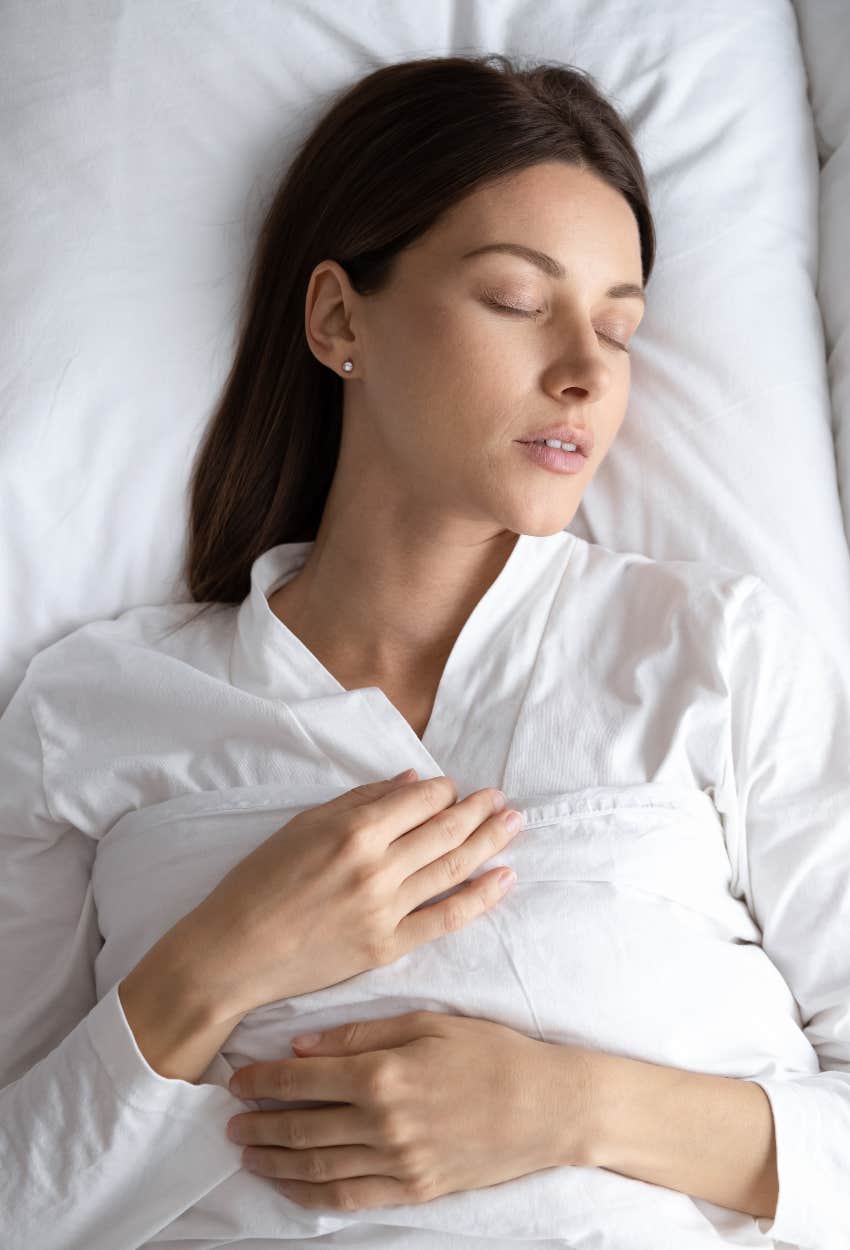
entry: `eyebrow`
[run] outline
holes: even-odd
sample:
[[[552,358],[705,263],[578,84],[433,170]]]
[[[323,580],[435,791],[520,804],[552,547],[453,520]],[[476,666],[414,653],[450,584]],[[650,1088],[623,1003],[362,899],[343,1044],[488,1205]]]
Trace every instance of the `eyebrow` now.
[[[566,271],[562,265],[552,257],[538,250],[519,244],[500,242],[482,246],[464,253],[462,259],[472,258],[487,252],[502,252],[512,254],[531,263],[551,277],[559,279],[566,277]],[[635,283],[617,283],[608,289],[606,296],[612,298],[638,298],[645,303],[646,299],[644,289]]]

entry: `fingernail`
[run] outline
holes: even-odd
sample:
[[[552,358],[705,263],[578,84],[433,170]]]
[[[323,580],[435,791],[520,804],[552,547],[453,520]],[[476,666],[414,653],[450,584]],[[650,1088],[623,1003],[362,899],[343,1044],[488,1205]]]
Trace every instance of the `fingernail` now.
[[[501,893],[505,893],[517,879],[517,874],[510,869],[498,875],[498,885]]]
[[[307,1049],[315,1045],[320,1041],[321,1033],[308,1033],[306,1034],[297,1036],[292,1039],[292,1044],[302,1049]]]
[[[397,789],[401,785],[406,785],[408,781],[412,781],[416,775],[416,769],[405,769],[404,773],[400,773],[389,780],[386,784],[390,786],[390,789]]]

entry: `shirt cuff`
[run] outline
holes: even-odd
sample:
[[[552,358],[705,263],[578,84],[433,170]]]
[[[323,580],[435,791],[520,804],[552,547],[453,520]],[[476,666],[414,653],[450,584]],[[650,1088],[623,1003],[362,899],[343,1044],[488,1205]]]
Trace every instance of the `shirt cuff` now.
[[[167,1078],[151,1067],[139,1048],[122,1006],[117,981],[90,1011],[84,1021],[92,1044],[116,1091],[122,1101],[143,1112],[167,1112],[171,1117],[192,1119],[199,1128],[208,1130],[211,1139],[221,1140],[223,1158],[241,1157],[241,1147],[226,1137],[226,1122],[245,1107],[227,1088],[228,1075],[232,1070],[220,1057],[209,1066],[203,1076],[211,1079],[195,1085],[181,1078]]]
[[[774,1218],[758,1217],[756,1221],[759,1231],[769,1235],[779,1243],[812,1250],[838,1250],[850,1246],[850,1187],[847,1183],[847,1159],[850,1142],[850,1074],[823,1071],[816,1074],[795,1078],[746,1078],[762,1088],[770,1102],[774,1121],[778,1181],[778,1198]]]

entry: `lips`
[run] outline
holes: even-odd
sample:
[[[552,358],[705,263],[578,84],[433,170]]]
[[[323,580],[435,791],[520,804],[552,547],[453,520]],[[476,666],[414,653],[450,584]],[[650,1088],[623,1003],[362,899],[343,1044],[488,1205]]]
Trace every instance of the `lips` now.
[[[527,443],[549,439],[556,439],[562,442],[575,444],[578,451],[586,457],[593,451],[594,437],[590,430],[566,426],[556,426],[530,435],[526,438],[516,441]]]

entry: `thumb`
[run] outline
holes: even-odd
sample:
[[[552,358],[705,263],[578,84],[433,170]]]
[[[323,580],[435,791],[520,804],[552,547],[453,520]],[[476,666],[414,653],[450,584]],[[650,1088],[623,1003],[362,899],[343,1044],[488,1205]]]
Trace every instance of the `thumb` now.
[[[392,1018],[370,1019],[344,1024],[317,1034],[309,1033],[295,1036],[290,1043],[294,1052],[309,1052],[310,1056],[331,1055],[348,1055],[401,1046],[426,1034],[427,1026],[424,1017],[429,1013],[413,1011]]]

